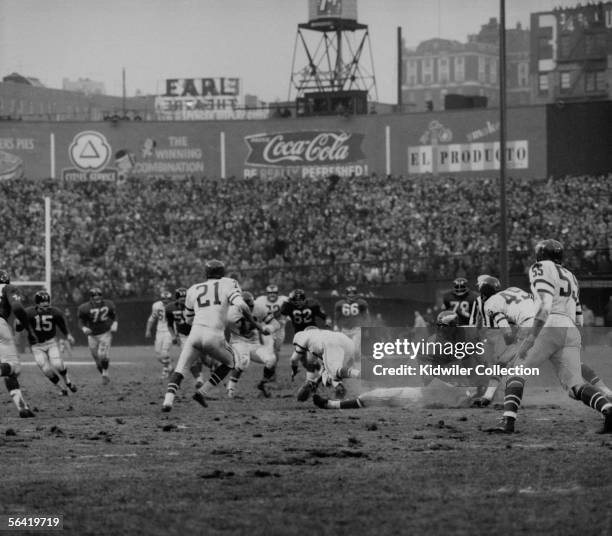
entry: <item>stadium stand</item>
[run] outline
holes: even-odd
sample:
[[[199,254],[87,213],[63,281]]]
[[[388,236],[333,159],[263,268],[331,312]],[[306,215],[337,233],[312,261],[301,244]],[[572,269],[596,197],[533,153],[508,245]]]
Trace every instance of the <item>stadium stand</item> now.
[[[120,183],[93,182],[64,185],[59,181],[8,180],[0,183],[0,214],[5,238],[0,251],[15,279],[41,279],[44,270],[43,195],[52,195],[52,256],[54,293],[65,303],[80,303],[92,283],[101,286],[106,295],[123,298],[153,295],[162,284],[172,289],[201,277],[203,262],[210,257],[224,258],[245,288],[261,288],[271,281],[287,287],[332,288],[345,283],[376,285],[428,278],[441,279],[497,272],[498,179],[373,176],[363,178],[305,179],[231,179],[191,178],[172,180],[160,177],[127,180]],[[532,244],[542,237],[557,236],[566,244],[568,267],[579,274],[612,273],[612,176],[577,176],[548,181],[510,179],[508,187],[510,272],[520,274],[531,261]]]

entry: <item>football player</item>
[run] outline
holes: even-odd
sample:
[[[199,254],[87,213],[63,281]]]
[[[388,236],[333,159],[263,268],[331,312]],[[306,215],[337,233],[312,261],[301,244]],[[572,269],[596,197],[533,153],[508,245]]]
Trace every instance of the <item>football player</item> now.
[[[256,298],[254,304],[254,309],[258,318],[266,322],[273,318],[277,320],[279,328],[269,335],[263,337],[272,337],[274,352],[278,362],[280,355],[280,351],[285,338],[285,328],[287,320],[280,312],[281,306],[288,300],[287,296],[279,294],[279,290],[277,285],[271,284],[266,287],[266,293]],[[261,311],[267,311],[267,316],[261,317]]]
[[[368,303],[364,298],[359,296],[355,286],[346,287],[345,296],[336,302],[334,308],[334,331],[340,331],[349,337],[353,341],[356,351],[355,355],[359,357],[361,353],[360,334],[360,328],[368,324],[370,319]]]
[[[298,401],[304,401],[308,399],[311,393],[315,392],[321,379],[325,385],[331,385],[334,389],[337,398],[344,398],[346,390],[342,382],[343,378],[360,378],[360,370],[352,366],[355,355],[355,348],[351,339],[342,333],[318,328],[314,326],[308,326],[307,328],[295,334],[293,339],[294,351],[290,360],[293,377],[297,374],[299,362],[307,369],[307,379],[298,392],[297,397]],[[319,370],[309,365],[314,362],[320,362]]]
[[[256,362],[264,365],[263,376],[257,387],[266,398],[271,396],[266,385],[274,375],[277,361],[274,351],[273,340],[268,334],[280,328],[278,321],[266,311],[263,311],[264,317],[269,316],[264,326],[266,335],[261,334],[253,323],[236,307],[232,306],[229,314],[231,319],[230,330],[230,342],[236,357],[236,367],[231,371],[227,387],[228,397],[233,398],[240,378],[249,365],[250,361]],[[243,292],[243,298],[255,319],[261,321],[255,312],[255,301],[253,295],[249,292]]]
[[[482,304],[482,314],[483,326],[500,330],[503,338],[495,343],[495,337],[487,337],[494,341],[495,347],[493,354],[495,363],[507,364],[514,359],[520,345],[529,332],[537,312],[537,305],[530,294],[517,287],[509,287],[502,291],[500,281],[494,277],[482,274],[478,279],[478,287]],[[598,388],[606,395],[611,395],[612,392],[590,367],[582,363],[581,368],[583,377],[590,383]],[[474,406],[483,407],[489,405],[501,380],[497,377],[492,377],[486,392],[481,398],[474,400]],[[494,335],[489,329],[488,334]]]
[[[78,318],[82,332],[87,336],[90,352],[102,377],[103,384],[110,383],[109,372],[110,352],[113,334],[117,332],[118,326],[118,320],[114,303],[110,300],[104,299],[100,288],[94,286],[89,293],[89,301],[80,305],[78,309]]]
[[[443,295],[444,310],[451,310],[457,314],[458,322],[459,326],[473,325],[472,320],[475,316],[475,310],[477,298],[477,293],[469,289],[465,278],[459,277],[454,280],[453,285],[453,290],[448,292]]]
[[[68,390],[76,392],[77,388],[68,375],[67,368],[61,356],[60,349],[56,335],[58,330],[63,334],[70,344],[74,344],[74,339],[68,329],[66,320],[62,312],[57,308],[52,306],[49,293],[43,290],[35,293],[35,305],[25,309],[29,323],[37,336],[38,342],[31,345],[32,353],[37,364],[47,378],[58,387],[60,395],[68,396]],[[22,331],[25,327],[19,323],[17,327],[17,331]],[[63,384],[59,381],[61,377]]]
[[[228,310],[231,305],[237,306],[258,331],[263,331],[263,327],[252,317],[250,310],[243,298],[239,283],[231,278],[225,277],[225,264],[215,259],[205,262],[205,281],[194,285],[188,289],[185,301],[185,318],[192,328],[182,349],[175,369],[170,378],[161,411],[167,412],[171,411],[177,390],[194,360],[206,354],[220,363],[205,384],[195,391],[193,399],[203,406],[207,406],[206,395],[222,381],[235,366],[235,358],[233,350],[225,338],[225,331],[228,326]]]
[[[515,363],[527,368],[538,366],[546,360],[550,360],[563,387],[570,393],[570,397],[579,400],[604,415],[603,433],[612,433],[612,404],[598,388],[583,379],[580,359],[581,335],[578,326],[582,326],[582,316],[579,298],[579,287],[575,275],[562,265],[563,257],[563,245],[556,240],[547,239],[537,243],[535,247],[536,262],[528,269],[532,293],[536,298],[537,308],[535,317],[527,335],[520,344]],[[518,410],[522,401],[525,379],[520,376],[512,376],[506,381],[503,416],[500,425],[486,431],[501,433],[513,433]]]
[[[0,269],[0,376],[4,377],[6,387],[19,412],[20,417],[26,418],[35,417],[33,413],[26,402],[21,391],[18,379],[21,367],[11,328],[8,321],[11,314],[24,326],[30,344],[36,344],[38,339],[28,320],[27,316],[20,300],[20,296],[15,287],[10,284],[10,277],[8,272]]]
[[[316,319],[319,318],[323,320],[326,327],[332,327],[332,320],[325,312],[318,301],[306,297],[304,290],[300,289],[294,289],[289,295],[288,300],[281,305],[280,313],[290,318],[295,334],[309,326],[317,326]]]
[[[145,332],[145,338],[150,338],[152,333],[153,327],[155,327],[155,332],[154,351],[158,360],[162,365],[162,378],[166,378],[172,370],[170,352],[173,340],[172,335],[169,330],[166,314],[166,307],[170,304],[172,297],[171,293],[164,289],[160,294],[160,299],[153,303],[151,313],[147,320]]]

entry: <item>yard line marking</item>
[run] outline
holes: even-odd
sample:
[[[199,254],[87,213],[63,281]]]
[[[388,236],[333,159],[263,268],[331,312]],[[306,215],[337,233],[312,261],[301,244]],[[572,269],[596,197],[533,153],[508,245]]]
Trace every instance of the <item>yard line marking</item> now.
[[[86,366],[88,365],[95,366],[95,361],[69,361],[65,360],[64,363],[71,366]],[[111,366],[122,366],[139,364],[141,365],[142,363],[127,361],[120,361],[116,362],[111,360],[110,363]],[[31,366],[36,365],[36,362],[32,361],[22,361],[20,365],[27,366]]]

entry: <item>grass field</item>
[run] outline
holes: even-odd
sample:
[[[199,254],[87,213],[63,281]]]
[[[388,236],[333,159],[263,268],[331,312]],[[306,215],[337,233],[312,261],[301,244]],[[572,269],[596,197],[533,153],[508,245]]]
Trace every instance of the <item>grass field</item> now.
[[[165,384],[159,377],[159,366],[146,347],[114,348],[111,363],[112,383],[104,387],[83,346],[67,362],[80,391],[67,397],[59,397],[37,367],[26,363],[20,379],[27,399],[36,410],[36,419],[19,419],[7,393],[1,410],[0,447],[3,475],[0,491],[0,515],[63,514],[64,533],[79,535],[117,534],[170,535],[253,534],[352,534],[470,535],[545,534],[612,535],[612,436],[597,435],[602,420],[596,413],[543,383],[527,384],[527,394],[518,425],[519,433],[509,436],[491,436],[480,430],[495,423],[501,412],[491,409],[366,408],[361,410],[321,411],[308,402],[299,404],[294,395],[301,382],[290,383],[287,359],[283,359],[271,399],[258,398],[255,386],[262,369],[254,364],[240,382],[241,399],[211,401],[206,410],[191,400],[193,382],[187,378],[171,414],[160,413]],[[592,347],[584,358],[612,383],[611,348]],[[349,386],[353,393],[360,385],[356,382]]]

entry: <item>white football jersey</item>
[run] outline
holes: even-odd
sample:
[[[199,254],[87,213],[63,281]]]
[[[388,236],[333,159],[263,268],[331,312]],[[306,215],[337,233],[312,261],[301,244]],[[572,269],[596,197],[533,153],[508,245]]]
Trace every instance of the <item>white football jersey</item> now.
[[[341,332],[326,330],[316,328],[314,329],[306,329],[295,334],[293,340],[293,344],[297,353],[302,354],[308,351],[318,358],[322,359],[325,352],[331,347],[338,347],[342,348],[347,356],[352,356],[354,352],[354,344],[348,336]]]
[[[275,301],[270,301],[267,295],[264,294],[256,298],[255,302],[254,313],[261,322],[266,322],[275,315],[277,316],[283,303],[287,301],[288,297],[280,294]],[[278,319],[282,326],[288,320],[283,314]]]
[[[237,298],[242,296],[241,290],[237,281],[231,278],[223,277],[219,279],[210,279],[205,282],[194,285],[188,289],[185,304],[185,311],[184,315],[187,322],[208,327],[217,330],[224,330],[228,322],[228,310]]]
[[[552,297],[552,303],[551,314],[556,314],[565,315],[575,322],[577,321],[577,316],[582,314],[579,299],[579,287],[574,274],[559,264],[549,260],[545,260],[534,263],[530,268],[529,275],[532,292],[536,300],[539,301],[539,293],[549,293]]]
[[[534,318],[537,311],[536,305],[531,295],[517,287],[510,287],[491,296],[484,304],[484,325],[487,327],[506,327],[510,324],[520,326]]]
[[[156,331],[159,333],[168,332],[168,324],[167,324],[165,307],[164,303],[160,300],[153,303],[150,318],[151,321],[156,321]]]

